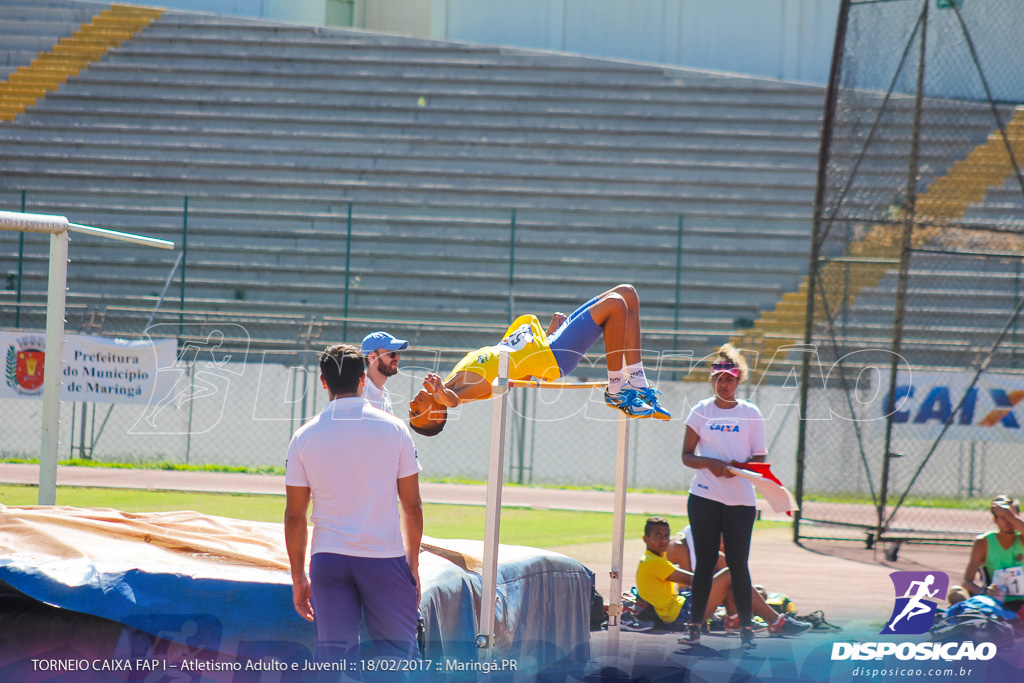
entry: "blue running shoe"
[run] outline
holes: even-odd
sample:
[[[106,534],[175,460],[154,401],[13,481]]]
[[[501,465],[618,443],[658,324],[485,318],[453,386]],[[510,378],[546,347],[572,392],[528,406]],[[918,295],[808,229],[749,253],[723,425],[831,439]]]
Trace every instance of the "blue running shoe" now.
[[[630,417],[635,418],[650,418],[654,413],[654,409],[638,394],[637,390],[630,387],[624,387],[619,393],[612,395],[605,391],[605,401],[608,406],[618,409]]]
[[[653,410],[652,416],[657,419],[662,420],[671,420],[671,414],[661,406],[657,398],[662,393],[652,387],[641,388],[636,390],[639,395]]]

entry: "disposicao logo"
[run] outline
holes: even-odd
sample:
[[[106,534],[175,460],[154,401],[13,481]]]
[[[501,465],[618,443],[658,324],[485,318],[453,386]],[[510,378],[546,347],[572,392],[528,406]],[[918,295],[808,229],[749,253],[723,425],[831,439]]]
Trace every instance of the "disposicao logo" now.
[[[894,585],[896,598],[892,614],[886,626],[880,633],[885,634],[922,634],[927,632],[934,623],[934,617],[937,605],[936,601],[928,598],[942,598],[946,593],[949,581],[947,575],[942,572],[914,571],[898,571],[889,575]]]
[[[934,599],[944,596],[948,587],[949,579],[945,573],[924,571],[899,571],[889,574],[895,588],[895,603],[891,616],[881,634],[918,635],[927,633],[933,624],[937,604]],[[833,643],[831,660],[878,660],[888,656],[895,656],[901,660],[932,660],[955,661],[964,659],[973,661],[992,659],[996,653],[996,646],[991,643],[975,643],[968,641],[963,643],[955,642],[869,642],[855,643],[841,642]]]

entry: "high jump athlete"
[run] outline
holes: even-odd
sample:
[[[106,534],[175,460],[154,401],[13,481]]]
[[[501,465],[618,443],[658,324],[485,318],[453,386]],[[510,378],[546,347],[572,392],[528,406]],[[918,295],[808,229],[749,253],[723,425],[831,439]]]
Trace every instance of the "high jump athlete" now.
[[[534,315],[523,315],[516,319],[498,344],[472,351],[463,358],[443,381],[436,373],[427,374],[422,390],[410,402],[410,427],[423,436],[434,436],[442,430],[447,418],[447,410],[469,401],[489,399],[493,382],[497,375],[499,350],[507,350],[509,357],[509,378],[520,380],[534,378],[544,381],[552,381],[569,375],[598,338],[603,335],[608,379],[604,402],[631,417],[669,420],[672,416],[659,404],[657,391],[647,383],[641,358],[641,338],[638,295],[632,285],[622,284],[590,299],[568,316],[555,312],[546,331]]]

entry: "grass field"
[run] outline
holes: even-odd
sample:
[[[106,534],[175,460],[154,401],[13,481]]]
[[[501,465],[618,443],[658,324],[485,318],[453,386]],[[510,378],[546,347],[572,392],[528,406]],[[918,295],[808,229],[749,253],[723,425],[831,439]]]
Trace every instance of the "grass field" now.
[[[205,514],[257,521],[279,522],[283,519],[284,501],[283,496],[149,491],[140,490],[60,487],[57,504],[75,507],[104,507],[129,512],[150,512],[180,510],[193,510]],[[607,542],[611,539],[613,515],[609,513],[545,510],[505,507],[502,514],[501,543],[542,548],[593,543]],[[482,506],[428,504],[424,504],[425,534],[437,538],[483,539],[485,512]],[[38,498],[36,486],[16,485],[0,485],[0,503],[11,506],[34,506]],[[641,537],[646,515],[627,515],[626,538]],[[685,517],[668,517],[672,529],[680,529],[687,523]]]

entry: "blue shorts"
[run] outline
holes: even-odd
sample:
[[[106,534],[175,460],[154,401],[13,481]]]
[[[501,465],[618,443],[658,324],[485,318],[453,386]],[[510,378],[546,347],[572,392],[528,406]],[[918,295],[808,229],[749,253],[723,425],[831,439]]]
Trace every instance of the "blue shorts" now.
[[[578,365],[580,361],[601,335],[604,330],[594,320],[589,311],[590,307],[596,303],[599,297],[595,296],[576,309],[548,338],[550,348],[554,355],[562,377],[566,376],[572,373]]]
[[[685,600],[676,619],[672,622],[665,625],[672,630],[684,630],[690,622],[691,612],[690,608],[689,591],[685,591],[680,595],[683,595]]]

